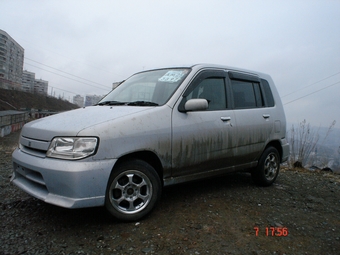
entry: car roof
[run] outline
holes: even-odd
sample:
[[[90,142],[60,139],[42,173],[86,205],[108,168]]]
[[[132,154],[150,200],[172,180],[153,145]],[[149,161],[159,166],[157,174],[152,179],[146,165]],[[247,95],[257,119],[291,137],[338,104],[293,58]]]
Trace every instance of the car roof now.
[[[188,68],[192,69],[196,71],[203,69],[221,69],[231,71],[235,71],[242,72],[255,75],[258,75],[263,76],[260,74],[266,75],[266,74],[259,72],[242,68],[235,67],[224,65],[216,64],[202,63],[199,63],[195,64],[187,64],[179,65],[165,66],[156,68],[152,68],[148,70],[144,70],[141,72],[155,70],[159,69],[178,68]]]

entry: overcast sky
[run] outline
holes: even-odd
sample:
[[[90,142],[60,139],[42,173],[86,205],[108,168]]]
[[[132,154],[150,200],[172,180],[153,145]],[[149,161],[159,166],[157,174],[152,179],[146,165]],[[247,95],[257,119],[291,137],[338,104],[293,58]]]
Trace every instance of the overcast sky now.
[[[221,64],[249,69],[270,74],[275,82],[283,101],[288,122],[296,124],[304,120],[316,126],[329,126],[333,120],[337,120],[336,128],[340,127],[340,0],[269,1],[184,0],[140,0],[113,1],[95,0],[48,0],[0,0],[0,29],[4,30],[25,49],[24,69],[35,73],[37,79],[47,80],[49,84],[49,94],[61,95],[70,101],[75,94],[92,94],[103,95],[109,92],[113,82],[121,81],[137,71],[172,65],[203,63]]]

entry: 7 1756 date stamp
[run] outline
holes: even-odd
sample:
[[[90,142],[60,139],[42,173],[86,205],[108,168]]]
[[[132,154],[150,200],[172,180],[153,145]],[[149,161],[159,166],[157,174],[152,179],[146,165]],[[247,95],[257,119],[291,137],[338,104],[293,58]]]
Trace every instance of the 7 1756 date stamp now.
[[[288,236],[289,232],[287,227],[267,227],[260,229],[260,227],[255,226],[254,228],[255,232],[255,236],[258,236],[262,234],[266,236],[271,236],[284,237]]]

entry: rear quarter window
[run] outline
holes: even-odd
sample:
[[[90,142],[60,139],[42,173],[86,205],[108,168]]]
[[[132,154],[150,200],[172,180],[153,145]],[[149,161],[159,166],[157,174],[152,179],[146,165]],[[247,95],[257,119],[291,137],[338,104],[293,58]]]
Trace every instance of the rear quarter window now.
[[[275,103],[272,92],[269,85],[268,81],[267,81],[263,79],[261,79],[262,89],[263,87],[263,92],[266,102],[266,106],[269,107],[274,107],[275,105]]]

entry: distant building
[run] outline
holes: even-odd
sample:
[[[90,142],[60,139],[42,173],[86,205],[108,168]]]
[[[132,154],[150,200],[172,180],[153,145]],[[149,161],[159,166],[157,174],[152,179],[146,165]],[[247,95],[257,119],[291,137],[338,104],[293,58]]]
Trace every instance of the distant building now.
[[[122,82],[121,80],[120,82],[116,82],[112,83],[112,89],[114,89],[118,87]]]
[[[35,77],[35,73],[24,70],[22,76],[22,90],[26,92],[33,93],[34,89]]]
[[[22,85],[21,87],[23,91],[35,94],[39,94],[46,95],[48,94],[48,81],[47,81],[40,79],[35,79],[35,73],[24,70],[22,76]]]
[[[19,45],[11,36],[4,31],[0,29],[0,88],[9,89],[21,90],[21,84],[23,68],[24,58],[24,48]]]
[[[73,97],[73,103],[79,106],[79,107],[83,107],[84,105],[84,97],[81,96],[81,95],[77,95]]]
[[[34,86],[33,94],[34,92],[34,94],[38,94],[47,95],[48,93],[48,81],[47,81],[40,79],[35,79]]]
[[[35,73],[23,71],[24,57],[24,49],[8,34],[4,31],[0,29],[0,88],[9,89],[21,90],[27,92],[40,94],[47,95],[48,91],[48,82],[40,79],[39,80],[35,79]]]
[[[85,102],[85,106],[91,106],[97,104],[103,97],[104,96],[90,95],[86,95]]]

